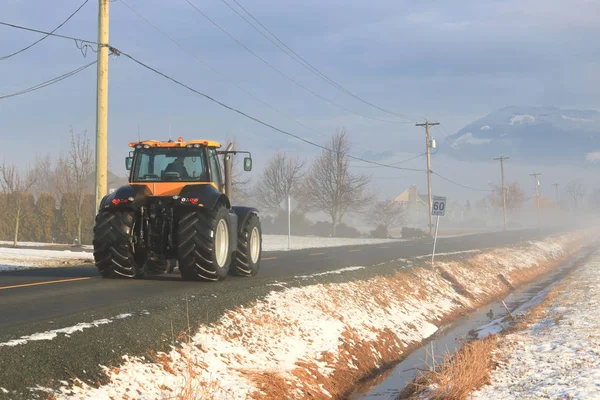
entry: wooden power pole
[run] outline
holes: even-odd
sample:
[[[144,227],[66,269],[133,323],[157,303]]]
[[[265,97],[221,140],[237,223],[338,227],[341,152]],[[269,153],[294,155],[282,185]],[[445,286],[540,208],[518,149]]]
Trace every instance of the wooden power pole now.
[[[98,39],[97,62],[97,83],[96,138],[96,189],[95,198],[97,211],[103,198],[107,193],[107,133],[108,111],[108,64],[109,48],[108,44],[109,36],[109,4],[110,0],[99,0],[98,21]]]
[[[539,200],[539,183],[538,176],[542,175],[540,173],[533,173],[529,176],[533,176],[535,185],[536,199],[537,218],[538,222],[538,229],[540,226],[540,219]]]
[[[426,143],[427,165],[427,176],[428,188],[429,224],[429,233],[431,236],[433,227],[432,218],[432,197],[431,174],[431,141],[429,129],[430,126],[440,125],[440,122],[431,122],[427,121],[424,123],[417,123],[416,126],[424,126],[426,135]]]
[[[503,222],[504,230],[505,232],[507,228],[506,209],[506,192],[504,174],[504,160],[510,159],[510,157],[501,155],[502,156],[494,158],[494,160],[498,160],[500,161],[501,169],[501,182],[502,188],[503,208]]]

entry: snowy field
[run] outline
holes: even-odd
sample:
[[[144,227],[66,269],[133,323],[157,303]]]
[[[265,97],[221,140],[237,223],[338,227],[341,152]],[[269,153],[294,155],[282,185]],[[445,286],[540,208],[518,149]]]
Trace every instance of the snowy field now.
[[[93,262],[93,257],[91,253],[73,252],[66,250],[49,250],[14,248],[0,248],[0,271],[9,271],[22,269],[67,266],[88,264]]]
[[[359,238],[337,238],[323,237],[301,236],[291,236],[290,244],[292,250],[295,250],[309,248],[319,248],[344,246],[361,245],[389,243],[404,241],[400,239],[381,239]],[[288,238],[286,235],[263,235],[263,251],[272,251],[287,250]]]
[[[546,399],[600,399],[600,296],[600,250],[594,256],[558,289],[550,307],[541,319],[524,331],[509,335],[505,339],[506,346],[499,350],[504,358],[500,365],[491,375],[491,383],[472,395],[473,400]]]

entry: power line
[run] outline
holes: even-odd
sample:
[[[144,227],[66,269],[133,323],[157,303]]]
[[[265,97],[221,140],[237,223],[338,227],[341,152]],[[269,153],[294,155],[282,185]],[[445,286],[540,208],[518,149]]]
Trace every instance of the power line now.
[[[212,19],[205,13],[199,9],[192,3],[188,0],[183,0],[201,15],[217,28],[249,53],[262,62],[271,69],[279,74],[286,79],[318,98],[328,103],[348,112],[361,117],[378,121],[383,122],[397,124],[406,122],[393,121],[367,116],[360,113],[335,102],[323,96],[286,74],[268,61],[259,55],[231,34]]]
[[[0,21],[0,25],[11,27],[17,29],[38,33],[60,38],[73,40],[79,42],[93,44],[100,46],[108,46],[107,43],[102,44],[95,41],[87,40],[74,37],[70,36],[57,34],[55,33],[26,27],[19,25],[12,24]]]
[[[392,163],[386,165],[393,165],[391,166],[402,164],[411,161],[420,157],[424,156],[427,153],[422,153],[408,159]],[[353,166],[351,167],[360,168],[380,168],[380,166]]]
[[[182,50],[201,64],[206,68],[217,75],[230,84],[234,86],[256,100],[280,115],[297,123],[297,124],[314,132],[321,136],[325,136],[325,134],[303,123],[291,116],[284,113],[265,101],[261,99],[249,91],[230,79],[222,73],[212,67],[176,40],[166,33],[123,0],[120,0],[121,3],[132,12],[162,35],[172,42]]]
[[[190,91],[203,97],[227,109],[245,117],[273,130],[288,136],[293,137],[303,142],[329,152],[335,152],[325,146],[324,146],[287,131],[286,131],[237,109],[222,102],[185,84],[170,76],[146,64],[125,52],[119,51],[118,54],[123,55],[139,65]],[[350,159],[367,163],[400,170],[405,170],[419,172],[425,172],[421,169],[417,169],[398,167],[364,159],[350,155],[345,155]]]
[[[255,30],[290,57],[312,73],[316,75],[329,84],[337,89],[359,101],[372,107],[391,115],[408,120],[413,122],[419,120],[409,116],[388,110],[364,99],[347,89],[330,78],[301,56],[280,39],[263,24],[236,0],[232,1],[246,13],[246,14],[266,31],[271,37],[268,36],[240,13],[227,2],[227,0],[220,0],[226,5]]]
[[[47,34],[46,35],[29,45],[11,54],[0,57],[0,61],[3,61],[21,53],[25,51],[34,46],[45,39],[51,35]],[[78,13],[89,0],[85,0],[75,11],[68,16],[66,20],[65,20],[49,33],[53,33],[59,29],[69,21],[74,15]]]
[[[90,63],[64,74],[41,83],[28,88],[10,94],[0,95],[0,100],[20,95],[34,91],[59,82],[76,74],[82,71],[95,64],[98,61],[94,61]]]
[[[193,88],[138,60],[132,56],[117,49],[112,47],[108,43],[104,44],[100,44],[96,42],[39,30],[18,25],[0,22],[0,25],[2,25],[24,30],[45,34],[56,37],[78,41],[84,43],[88,43],[106,46],[116,55],[123,55],[141,66],[201,96],[221,106],[256,122],[288,136],[293,137],[308,144],[330,152],[334,151],[324,146],[303,138],[301,136],[285,131],[248,114],[224,103],[219,101],[212,97]],[[395,169],[419,172],[423,172],[425,170],[398,167],[384,164],[373,161],[363,159],[355,156],[347,155],[347,157],[354,160]]]
[[[438,173],[432,170],[432,174],[438,176],[438,177],[460,187],[468,189],[473,191],[484,192],[490,192],[490,190],[484,189],[480,189],[461,184],[443,176]]]

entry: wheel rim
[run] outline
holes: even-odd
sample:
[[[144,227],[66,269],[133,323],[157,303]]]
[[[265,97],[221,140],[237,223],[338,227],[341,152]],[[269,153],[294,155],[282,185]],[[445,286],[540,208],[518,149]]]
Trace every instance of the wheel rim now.
[[[250,256],[252,263],[256,264],[258,261],[260,253],[260,241],[259,232],[257,227],[254,227],[251,233],[250,237],[249,248],[250,252]]]
[[[217,265],[222,268],[226,262],[228,256],[229,242],[228,226],[225,220],[221,219],[217,225],[215,237],[215,252]]]

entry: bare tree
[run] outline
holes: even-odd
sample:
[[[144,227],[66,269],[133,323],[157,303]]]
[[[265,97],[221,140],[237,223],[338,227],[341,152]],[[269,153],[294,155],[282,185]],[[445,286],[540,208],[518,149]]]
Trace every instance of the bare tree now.
[[[509,184],[506,188],[506,207],[508,211],[514,211],[522,207],[522,206],[525,201],[525,194],[518,183],[519,182],[514,182]],[[489,200],[492,206],[497,209],[502,209],[503,207],[502,187],[498,185],[492,185],[492,193],[488,197]]]
[[[76,203],[75,210],[77,225],[77,241],[81,242],[82,225],[84,218],[84,198],[88,191],[87,186],[88,181],[94,170],[94,159],[92,147],[86,131],[76,135],[71,128],[71,147],[69,153],[60,155],[56,166],[56,187],[58,192],[61,197],[66,195],[75,197]]]
[[[573,200],[574,204],[574,208],[578,208],[583,201],[586,191],[585,185],[582,180],[578,179],[572,181],[567,184],[566,190],[567,192]]]
[[[259,181],[255,187],[255,191],[257,198],[262,206],[275,211],[279,211],[281,202],[285,200],[297,187],[304,175],[304,162],[295,157],[290,157],[285,153],[281,152],[277,152],[270,160],[264,170]]]
[[[400,226],[405,221],[405,212],[404,208],[401,204],[390,199],[390,200],[376,202],[371,208],[367,216],[367,219],[370,224],[376,228],[382,229],[386,237],[390,229]]]
[[[366,206],[372,196],[365,196],[365,190],[370,180],[369,176],[353,174],[349,171],[348,156],[351,147],[345,129],[337,132],[333,135],[327,150],[323,150],[321,154],[313,163],[307,176],[304,180],[300,192],[301,198],[309,208],[326,212],[331,218],[333,235],[335,235],[336,227],[342,220],[345,214],[350,211],[360,211]]]
[[[36,180],[35,169],[28,168],[24,171],[20,171],[14,164],[9,165],[4,162],[0,167],[1,180],[0,184],[9,201],[9,204],[5,211],[11,216],[10,220],[14,223],[13,228],[13,246],[17,248],[20,224],[26,213],[23,211],[27,193],[34,184]]]

